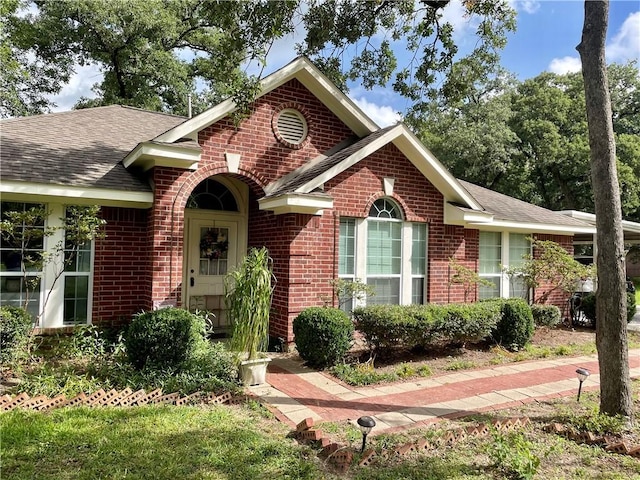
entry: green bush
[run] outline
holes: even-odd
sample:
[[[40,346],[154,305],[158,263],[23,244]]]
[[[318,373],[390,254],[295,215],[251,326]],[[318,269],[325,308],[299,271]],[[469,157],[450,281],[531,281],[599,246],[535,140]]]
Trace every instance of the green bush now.
[[[345,312],[336,308],[322,307],[312,307],[304,310],[294,319],[293,328],[297,348],[301,357],[313,366],[322,368],[332,366],[341,361],[351,346],[354,328],[352,322]]]
[[[533,316],[531,309],[524,299],[514,298],[510,299],[502,299],[492,300],[485,303],[497,303],[501,305],[501,314],[500,319],[497,324],[491,335],[495,342],[510,350],[515,351],[522,349],[531,339],[535,328]]]
[[[134,317],[125,335],[125,347],[129,361],[138,370],[148,367],[159,369],[177,369],[194,354],[197,348],[204,343],[205,328],[204,319],[183,309],[173,308],[166,308],[153,311],[140,313]]]
[[[8,306],[4,306],[0,308],[0,361],[3,363],[11,363],[17,361],[26,355],[30,331],[33,325],[33,318],[23,309],[18,307]]]
[[[420,315],[416,306],[386,305],[374,305],[354,309],[353,314],[357,329],[363,334],[370,347],[378,350],[401,346],[411,347],[422,344],[422,338],[432,330],[427,325],[432,322],[430,312],[425,308]]]
[[[496,305],[490,302],[481,302],[470,304],[451,304],[438,306],[442,313],[436,322],[435,327],[435,331],[439,340],[444,343],[456,345],[463,345],[468,342],[477,342],[487,338],[495,327],[500,317],[500,308]]]
[[[375,349],[424,347],[435,342],[449,344],[461,344],[478,341],[488,337],[498,321],[500,314],[500,305],[484,303],[437,305],[377,305],[355,309],[353,313],[357,328],[363,335],[370,347]]]
[[[589,293],[582,296],[580,305],[584,314],[592,323],[595,328],[596,322],[596,293]],[[636,311],[636,303],[635,294],[627,292],[627,322],[631,321]]]
[[[553,305],[534,304],[530,306],[533,316],[535,326],[556,327],[561,321],[561,311],[557,306]]]

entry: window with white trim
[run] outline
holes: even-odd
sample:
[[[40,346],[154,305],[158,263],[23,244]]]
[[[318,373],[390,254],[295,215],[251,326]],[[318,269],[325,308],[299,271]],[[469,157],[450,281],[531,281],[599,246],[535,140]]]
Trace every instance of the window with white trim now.
[[[391,199],[381,198],[374,203],[366,219],[341,218],[340,223],[340,231],[338,268],[340,277],[349,280],[360,278],[375,289],[375,295],[364,300],[368,304],[399,304],[424,303],[425,297],[427,250],[427,225],[422,223],[403,222],[402,211]]]
[[[65,259],[64,284],[63,317],[63,325],[71,325],[88,324],[90,319],[89,313],[90,307],[90,297],[92,274],[92,245],[94,243],[90,241],[81,245],[75,245],[69,241],[69,232],[65,232],[65,242],[64,255]],[[67,210],[67,219],[69,214]]]
[[[44,205],[19,202],[1,202],[1,220],[6,223],[2,229],[0,248],[0,304],[24,308],[35,317],[39,314],[40,309],[42,260],[44,246],[46,211]]]
[[[502,297],[508,298],[513,297],[528,298],[528,290],[522,278],[507,275],[503,270],[508,267],[517,267],[522,265],[527,255],[531,254],[531,243],[528,239],[529,235],[509,232],[495,232],[481,231],[479,238],[479,273],[480,277],[491,282],[491,286],[479,286],[479,299]]]

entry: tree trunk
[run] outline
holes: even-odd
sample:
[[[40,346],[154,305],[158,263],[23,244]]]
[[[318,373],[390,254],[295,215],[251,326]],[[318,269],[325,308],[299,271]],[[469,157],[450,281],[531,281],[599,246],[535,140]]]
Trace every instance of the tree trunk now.
[[[625,269],[620,194],[617,174],[615,144],[612,122],[612,114],[606,69],[605,46],[609,6],[609,0],[585,0],[585,17],[581,41],[577,48],[581,58],[585,92],[591,163],[591,175],[595,207],[597,235],[597,272],[598,278],[596,298],[596,340],[600,373],[600,412],[610,415],[619,414],[631,420],[633,416],[631,383],[629,373],[627,337]]]

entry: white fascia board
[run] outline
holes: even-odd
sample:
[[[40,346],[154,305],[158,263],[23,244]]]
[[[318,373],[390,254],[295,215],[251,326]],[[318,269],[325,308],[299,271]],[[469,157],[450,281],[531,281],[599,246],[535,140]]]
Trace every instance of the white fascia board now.
[[[286,213],[297,213],[317,215],[322,215],[324,209],[329,209],[333,208],[333,198],[326,196],[321,197],[317,196],[304,195],[292,193],[293,194],[285,194],[274,197],[264,197],[258,200],[260,210],[265,210],[272,211],[275,215]]]
[[[444,224],[465,226],[469,223],[477,223],[488,224],[492,222],[494,218],[494,215],[488,212],[482,211],[470,211],[457,207],[459,206],[452,205],[445,200],[444,211]]]
[[[476,226],[479,230],[496,231],[527,232],[555,234],[560,235],[572,235],[580,233],[595,234],[595,227],[586,226],[582,227],[566,225],[527,223],[519,223],[517,222],[496,220],[489,223],[470,222],[466,225],[470,228]]]
[[[30,202],[36,201],[48,203],[53,202],[65,204],[77,204],[122,207],[146,209],[153,205],[153,192],[140,192],[87,187],[58,185],[11,181],[1,181],[0,186],[0,191],[3,200],[10,200]]]
[[[364,136],[380,128],[356,106],[354,102],[345,95],[305,57],[299,57],[284,67],[269,75],[261,81],[260,92],[256,99],[274,90],[295,77],[306,87],[340,119],[359,136]],[[194,134],[206,127],[218,121],[234,111],[237,107],[234,101],[228,99],[213,107],[203,112],[155,138],[156,141],[171,143],[183,138],[193,138]]]
[[[308,193],[319,187],[328,181],[357,163],[361,160],[372,154],[393,140],[399,130],[399,126],[397,126],[387,132],[375,140],[341,161],[336,165],[331,168],[326,170],[321,174],[308,182],[295,189],[297,193]]]
[[[196,170],[200,159],[200,151],[194,148],[184,147],[177,145],[161,145],[151,142],[144,142],[137,145],[123,160],[123,165],[127,168],[133,165],[139,166],[145,171],[156,166],[172,167]]]
[[[571,210],[566,210],[562,211],[556,212],[596,226],[596,215],[591,213],[579,211]],[[622,227],[624,232],[633,233],[640,233],[640,223],[626,220],[622,220]]]

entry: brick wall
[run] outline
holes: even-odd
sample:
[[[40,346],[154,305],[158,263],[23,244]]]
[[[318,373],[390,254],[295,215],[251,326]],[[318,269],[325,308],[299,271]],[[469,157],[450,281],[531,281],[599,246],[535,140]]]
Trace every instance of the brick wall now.
[[[110,326],[128,323],[132,315],[141,310],[151,308],[151,278],[149,263],[151,257],[147,237],[148,210],[144,210],[105,207],[101,208],[101,217],[107,221],[105,228],[106,238],[96,241],[94,264],[93,295],[93,323]]]
[[[567,250],[571,254],[573,254],[573,239],[569,236],[555,235],[537,234],[534,238],[544,241],[552,241],[557,243]],[[570,294],[558,289],[550,295],[546,303],[558,306],[563,311],[567,304]],[[539,299],[543,292],[550,288],[551,284],[547,283],[547,284],[544,283],[534,290],[534,298]],[[539,254],[539,250],[535,249],[533,253],[535,259]]]

